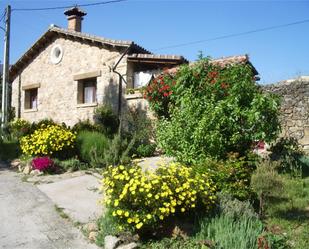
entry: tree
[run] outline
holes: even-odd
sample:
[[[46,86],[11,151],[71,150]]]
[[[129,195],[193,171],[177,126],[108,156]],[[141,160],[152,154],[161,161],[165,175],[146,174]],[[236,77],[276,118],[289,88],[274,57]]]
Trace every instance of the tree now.
[[[203,59],[192,65],[185,65],[180,68],[174,77],[175,83],[172,94],[168,96],[170,101],[168,110],[169,114],[164,117],[159,118],[157,129],[157,137],[159,146],[169,155],[177,158],[178,160],[189,163],[195,163],[203,160],[208,157],[224,159],[229,152],[236,152],[241,155],[245,155],[247,151],[251,149],[253,142],[257,140],[263,140],[268,142],[276,138],[280,129],[278,116],[279,110],[279,99],[273,95],[262,92],[261,88],[255,84],[251,66],[245,65],[231,65],[222,67],[209,63],[209,59]]]

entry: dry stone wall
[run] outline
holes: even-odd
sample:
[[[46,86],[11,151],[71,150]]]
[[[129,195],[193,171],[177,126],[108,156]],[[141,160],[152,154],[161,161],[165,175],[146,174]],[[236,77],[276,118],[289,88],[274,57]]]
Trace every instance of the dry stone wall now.
[[[264,90],[277,94],[281,97],[281,114],[282,136],[288,137],[292,137],[296,138],[306,151],[309,152],[309,77],[300,77],[297,79],[289,80],[285,81],[275,84],[263,86]]]

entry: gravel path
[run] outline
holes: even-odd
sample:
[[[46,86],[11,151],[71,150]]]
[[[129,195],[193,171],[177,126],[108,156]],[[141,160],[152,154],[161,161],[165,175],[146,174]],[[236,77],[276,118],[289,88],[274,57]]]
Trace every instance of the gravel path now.
[[[72,225],[68,220],[62,219],[56,211],[54,205],[48,197],[44,194],[35,186],[29,183],[22,182],[18,174],[7,169],[0,165],[0,219],[1,223],[0,230],[0,248],[5,249],[93,249],[98,248],[93,244],[89,244],[79,230]]]

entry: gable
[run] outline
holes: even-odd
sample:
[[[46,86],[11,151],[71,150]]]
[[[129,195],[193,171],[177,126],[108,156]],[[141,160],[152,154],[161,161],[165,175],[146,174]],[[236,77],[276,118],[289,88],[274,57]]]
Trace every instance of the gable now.
[[[11,82],[16,78],[17,74],[30,64],[32,60],[33,60],[52,43],[57,39],[61,38],[69,40],[83,44],[91,45],[93,47],[103,48],[107,50],[116,51],[122,51],[130,46],[130,52],[150,53],[150,52],[131,41],[112,40],[90,35],[83,33],[72,31],[67,30],[56,27],[51,27],[28,49],[26,53],[22,55],[18,61],[12,66],[10,68],[10,80]]]

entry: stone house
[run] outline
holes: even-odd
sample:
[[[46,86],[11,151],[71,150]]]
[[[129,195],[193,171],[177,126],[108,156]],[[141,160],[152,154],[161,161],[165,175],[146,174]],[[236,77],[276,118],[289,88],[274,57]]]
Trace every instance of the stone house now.
[[[10,79],[12,86],[12,105],[15,109],[17,117],[33,122],[46,118],[50,118],[57,122],[64,122],[68,125],[72,126],[80,120],[92,120],[94,108],[100,104],[107,103],[111,105],[116,112],[120,113],[123,105],[124,93],[126,88],[132,88],[147,83],[153,73],[188,62],[181,56],[159,55],[153,54],[144,48],[131,41],[113,40],[91,35],[81,32],[83,16],[87,14],[78,8],[75,7],[64,12],[68,20],[68,29],[62,28],[52,25],[10,69]]]

